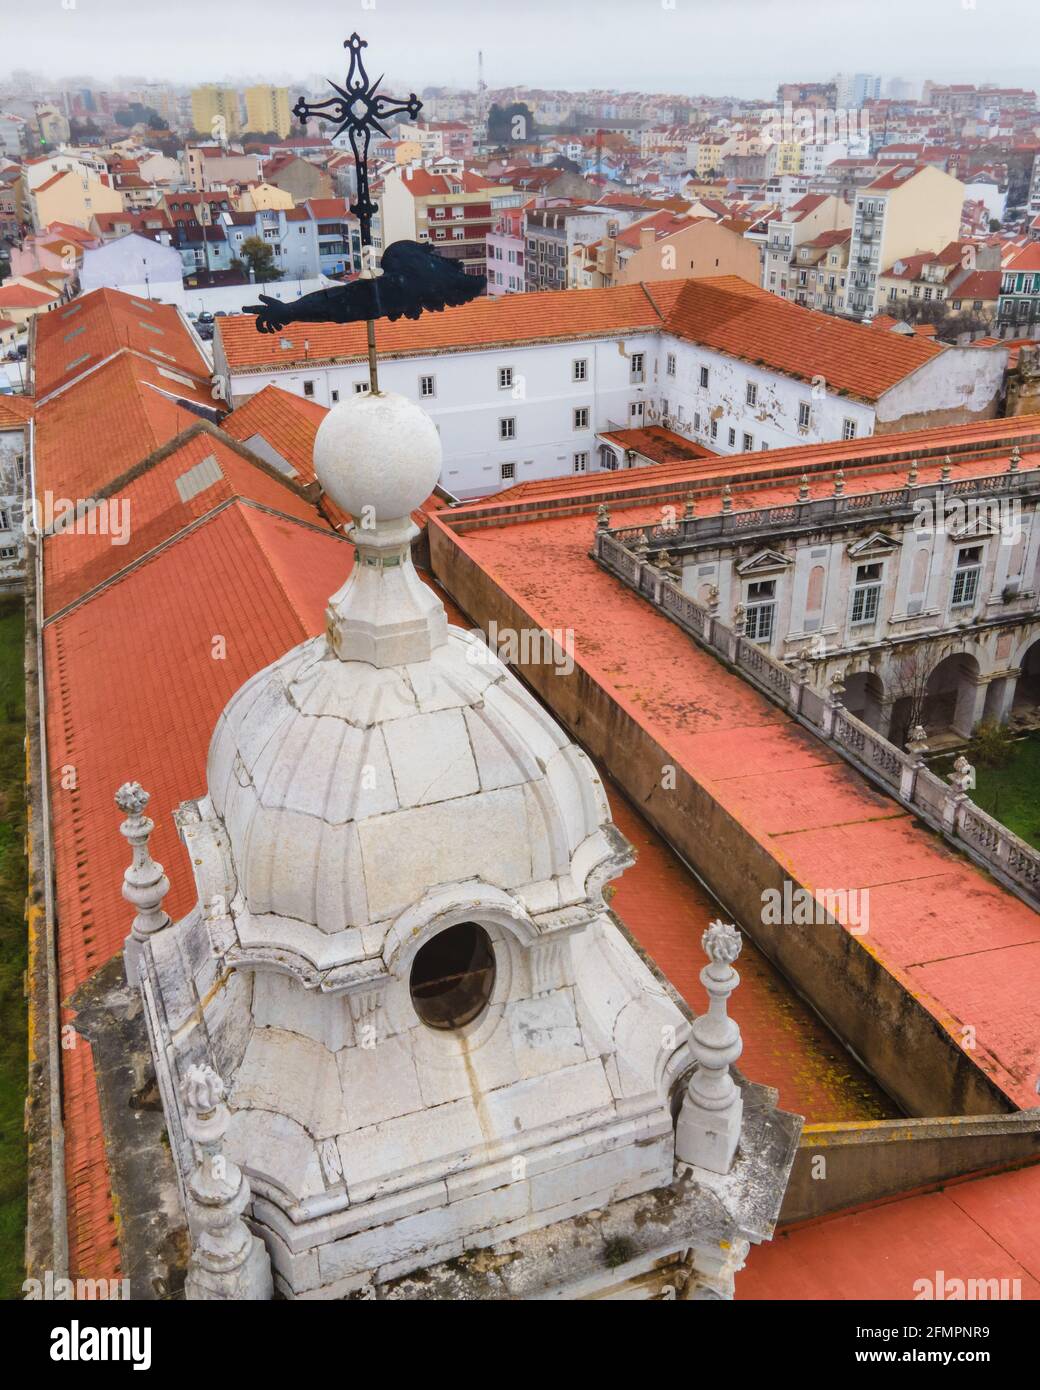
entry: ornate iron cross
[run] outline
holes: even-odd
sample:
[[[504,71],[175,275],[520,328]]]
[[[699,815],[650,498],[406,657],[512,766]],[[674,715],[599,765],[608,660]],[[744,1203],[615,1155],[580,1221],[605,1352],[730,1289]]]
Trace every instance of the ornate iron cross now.
[[[342,45],[352,52],[345,88],[328,79],[338,95],[313,104],[300,97],[292,112],[301,123],[312,117],[335,122],[337,126],[333,139],[347,130],[357,170],[357,200],[350,209],[359,219],[362,247],[371,247],[371,221],[376,209],[369,192],[367,160],[372,129],[388,134],[382,122],[394,116],[406,113],[414,120],[422,108],[422,103],[413,92],[406,101],[382,95],[378,91],[382,76],[372,83],[368,76],[360,53],[367,44],[356,32]]]

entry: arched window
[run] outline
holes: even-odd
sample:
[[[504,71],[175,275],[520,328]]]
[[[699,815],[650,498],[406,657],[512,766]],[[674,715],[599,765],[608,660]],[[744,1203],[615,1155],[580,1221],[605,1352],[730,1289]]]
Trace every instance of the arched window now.
[[[439,933],[419,949],[413,962],[410,977],[410,992],[413,1005],[421,1021],[431,1028],[452,1029],[461,1027],[481,1014],[490,997],[495,980],[495,959],[490,939],[484,929],[472,922],[462,922]]]

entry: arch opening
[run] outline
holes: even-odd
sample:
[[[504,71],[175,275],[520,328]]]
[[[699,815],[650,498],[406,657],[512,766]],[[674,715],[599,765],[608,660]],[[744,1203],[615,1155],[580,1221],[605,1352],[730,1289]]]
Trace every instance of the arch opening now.
[[[476,923],[465,921],[441,931],[419,949],[412,964],[409,981],[412,1004],[420,1020],[429,1027],[442,1030],[459,1029],[474,1019],[485,1009],[493,990],[496,972],[494,951],[488,933]]]

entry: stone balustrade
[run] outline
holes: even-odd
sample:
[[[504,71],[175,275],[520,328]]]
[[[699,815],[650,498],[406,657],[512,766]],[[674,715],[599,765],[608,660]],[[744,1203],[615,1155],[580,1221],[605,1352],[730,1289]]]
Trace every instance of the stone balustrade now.
[[[809,687],[794,668],[776,660],[681,589],[642,555],[633,552],[630,544],[666,540],[675,544],[684,528],[721,520],[717,517],[679,521],[672,527],[627,528],[619,531],[597,530],[593,553],[602,566],[628,585],[700,643],[838,751],[847,760],[1035,907],[1040,900],[1040,853],[975,804],[955,786],[943,782],[925,766],[921,757],[902,751],[843,707],[838,696],[824,697]],[[823,504],[858,502],[859,498],[826,498]],[[817,505],[809,502],[786,510]],[[976,485],[994,480],[974,479]]]
[[[963,500],[1012,493],[1024,499],[1040,493],[1040,468],[1026,471],[1005,471],[984,476],[922,484],[908,484],[900,488],[853,495],[837,494],[770,507],[724,511],[702,516],[677,516],[674,522],[648,526],[619,528],[609,535],[627,545],[641,538],[651,546],[662,541],[674,546],[708,542],[724,537],[740,538],[753,533],[774,533],[777,529],[824,528],[848,522],[855,525],[872,518],[890,518],[895,513],[911,513],[925,499],[939,510],[944,498]]]

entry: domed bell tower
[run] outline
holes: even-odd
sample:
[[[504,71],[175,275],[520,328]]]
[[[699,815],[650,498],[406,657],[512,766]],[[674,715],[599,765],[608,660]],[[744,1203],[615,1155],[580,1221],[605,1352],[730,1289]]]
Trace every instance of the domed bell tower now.
[[[333,408],[315,438],[315,469],[328,496],[353,517],[354,567],[328,605],[326,630],[259,671],[228,702],[211,737],[206,792],[175,813],[197,884],[197,906],[175,924],[160,910],[167,880],[147,854],[147,826],[134,822],[131,900],[139,911],[124,953],[130,978],[141,990],[159,1084],[193,1240],[192,1297],[264,1297],[267,1259],[276,1291],[289,1298],[727,1297],[748,1243],[770,1236],[793,1153],[793,1131],[769,1092],[731,1076],[740,1035],[726,1011],[740,935],[719,923],[705,935],[710,1012],[697,1022],[639,955],[604,905],[603,888],[632,861],[590,760],[477,636],[448,625],[442,603],[412,566],[413,513],[440,477],[440,439],[427,415],[399,395],[363,394]],[[216,1185],[199,1174],[218,1152],[237,1177]]]

